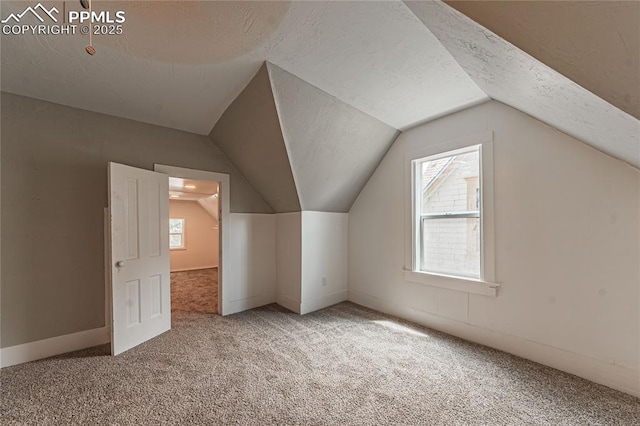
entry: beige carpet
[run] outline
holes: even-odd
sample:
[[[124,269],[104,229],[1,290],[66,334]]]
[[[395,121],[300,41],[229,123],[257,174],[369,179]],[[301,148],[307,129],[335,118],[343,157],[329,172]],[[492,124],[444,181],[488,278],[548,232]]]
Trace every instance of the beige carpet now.
[[[640,400],[544,366],[401,321],[347,302],[301,317],[274,305],[227,317],[189,313],[176,313],[173,330],[120,356],[110,357],[105,346],[1,370],[2,402],[0,410],[0,424],[81,425],[399,425],[640,425]]]
[[[217,268],[211,268],[191,271],[175,272],[171,272],[171,306],[172,312],[177,311],[207,313],[217,313],[218,296],[218,272]]]

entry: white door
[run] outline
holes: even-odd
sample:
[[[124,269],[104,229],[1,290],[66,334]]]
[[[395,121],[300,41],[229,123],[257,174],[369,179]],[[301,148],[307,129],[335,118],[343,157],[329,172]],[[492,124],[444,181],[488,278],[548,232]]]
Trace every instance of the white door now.
[[[170,329],[171,325],[170,297],[168,176],[164,174],[135,168],[115,163],[109,163],[109,197],[111,252],[111,314],[112,354],[117,355]]]

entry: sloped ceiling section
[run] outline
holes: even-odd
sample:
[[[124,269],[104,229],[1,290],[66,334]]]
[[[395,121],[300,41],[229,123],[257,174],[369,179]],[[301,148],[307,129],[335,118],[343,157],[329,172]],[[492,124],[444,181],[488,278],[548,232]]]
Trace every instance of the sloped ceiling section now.
[[[300,1],[294,3],[266,47],[268,52],[265,59],[342,101],[397,129],[404,130],[427,120],[486,101],[488,98],[456,62],[452,56],[401,1]]]
[[[84,49],[89,41],[87,35],[3,35],[0,53],[3,91],[102,113],[200,134],[207,135],[226,109],[242,91],[265,61],[276,64],[324,91],[395,128],[404,129],[423,121],[488,100],[485,95],[413,13],[401,1],[294,1],[93,1],[93,11],[126,11],[123,34],[94,36],[92,41],[98,53],[88,56]],[[30,1],[13,2],[1,0],[0,16],[4,18],[35,4]],[[79,1],[48,1],[46,6],[68,11],[82,9]],[[22,23],[32,25],[41,24],[34,16],[25,16]]]
[[[624,111],[640,119],[640,1],[469,1],[445,0],[446,3],[555,70]]]
[[[630,115],[618,109],[545,65],[494,34],[461,13],[441,2],[404,1],[405,3],[438,39],[482,90],[492,98],[514,107],[552,126],[636,167],[640,167],[640,122]]]
[[[105,35],[92,37],[97,54],[91,57],[84,51],[89,37],[81,34],[78,26],[76,35],[3,35],[0,53],[2,70],[1,86],[4,91],[83,109],[205,135],[251,79],[264,61],[264,50],[260,48],[276,29],[291,6],[288,2],[160,1],[93,1],[93,11],[126,11],[123,35]],[[13,2],[1,0],[0,15],[3,19],[11,13],[19,13],[38,2],[28,1]],[[47,8],[56,7],[60,12],[59,21],[63,10],[83,10],[79,1],[46,1]],[[27,16],[21,23],[32,25],[41,24],[34,16]]]
[[[301,204],[303,210],[334,212],[348,212],[355,199],[399,133],[397,130],[347,104],[272,64],[267,64],[285,141]]]
[[[209,136],[257,190],[274,212],[283,212],[300,211],[300,205],[280,126],[266,66],[264,63],[249,84],[228,108],[214,127]]]

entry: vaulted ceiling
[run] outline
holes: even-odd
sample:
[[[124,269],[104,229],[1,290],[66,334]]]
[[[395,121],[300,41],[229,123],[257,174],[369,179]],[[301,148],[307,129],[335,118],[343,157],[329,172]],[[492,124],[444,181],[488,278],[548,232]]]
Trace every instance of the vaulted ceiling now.
[[[638,44],[620,12],[602,13],[614,18],[618,37],[603,34],[595,43],[579,39],[589,32],[584,23],[599,24],[592,15],[607,6],[587,7],[579,22],[572,20],[571,8],[555,8],[567,18],[562,28],[540,30],[541,7],[510,6],[509,13],[489,2],[451,2],[453,6],[476,17],[486,28],[440,1],[282,2],[93,1],[95,10],[125,10],[127,18],[122,36],[96,36],[93,41],[98,53],[92,57],[83,52],[89,37],[80,35],[34,36],[2,36],[1,90],[93,111],[207,135],[243,173],[274,211],[311,210],[346,211],[400,130],[491,99],[504,102],[633,165],[640,168],[640,123],[638,119]],[[611,46],[622,66],[594,62],[591,56]],[[1,17],[22,10],[32,2],[1,2]],[[80,8],[75,2],[53,2],[59,9]],[[636,9],[632,7],[624,13],[633,17]],[[623,79],[613,72],[622,67]]]
[[[324,91],[393,127],[403,129],[425,120],[487,99],[486,95],[478,88],[424,25],[400,2],[290,2],[148,1],[140,2],[94,1],[94,8],[126,11],[123,35],[97,36],[92,39],[98,53],[91,58],[84,52],[89,36],[2,36],[2,90],[76,107],[206,135],[266,60],[271,62]],[[32,2],[4,2],[0,5],[2,16],[21,11]],[[80,8],[77,1],[68,1],[67,8]],[[62,1],[48,2],[63,10]]]
[[[419,1],[405,1],[407,5],[448,50],[471,78],[491,98],[512,106],[534,117],[611,155],[624,160],[636,167],[640,167],[640,121],[631,115],[619,109],[537,60],[456,10],[441,2]]]
[[[226,110],[209,135],[213,141],[254,185],[274,212],[309,210],[336,212],[347,212],[399,132],[391,127],[270,63],[265,63],[243,91]]]
[[[635,117],[640,119],[640,1],[582,1],[473,1],[445,0],[446,3],[556,71],[620,109]]]
[[[280,125],[266,64],[265,63],[244,90],[227,109],[215,126],[209,136],[250,181],[273,210],[277,212],[288,212],[301,210],[296,188]]]
[[[330,95],[272,64],[268,64],[269,71],[284,138],[302,209],[336,212],[347,212],[385,154],[400,132],[373,117]]]

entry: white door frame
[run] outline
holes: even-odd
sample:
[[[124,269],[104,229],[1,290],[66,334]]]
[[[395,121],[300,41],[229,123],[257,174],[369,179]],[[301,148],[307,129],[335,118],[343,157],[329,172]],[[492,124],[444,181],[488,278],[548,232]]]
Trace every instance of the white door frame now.
[[[219,243],[218,282],[218,315],[225,315],[228,310],[225,301],[225,293],[224,289],[226,281],[228,281],[225,277],[225,271],[231,270],[228,266],[229,262],[229,235],[228,230],[229,226],[230,204],[230,183],[229,174],[191,169],[160,164],[154,164],[154,171],[163,173],[173,177],[194,180],[215,182],[219,182],[219,204],[220,208],[219,225]]]

